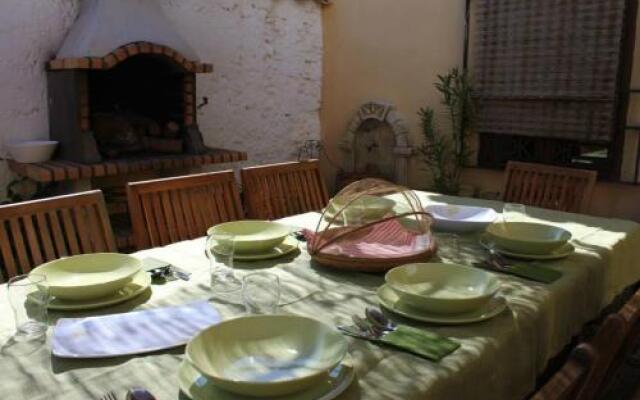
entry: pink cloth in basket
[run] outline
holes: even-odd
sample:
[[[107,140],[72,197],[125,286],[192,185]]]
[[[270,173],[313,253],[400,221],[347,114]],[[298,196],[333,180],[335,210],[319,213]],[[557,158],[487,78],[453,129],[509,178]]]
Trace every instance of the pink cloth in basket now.
[[[321,249],[322,254],[345,256],[356,258],[385,258],[406,257],[426,250],[430,245],[432,239],[430,233],[424,234],[419,234],[408,230],[394,219],[377,224],[370,228],[350,234]],[[304,230],[304,234],[307,239],[309,250],[317,248],[326,241],[326,236],[321,239],[321,235],[309,230]]]

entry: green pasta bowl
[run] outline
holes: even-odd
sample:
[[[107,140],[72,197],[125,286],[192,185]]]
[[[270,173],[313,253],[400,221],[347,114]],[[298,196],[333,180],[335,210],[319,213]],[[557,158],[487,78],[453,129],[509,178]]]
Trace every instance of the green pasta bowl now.
[[[348,345],[344,336],[332,328],[314,319],[292,315],[254,315],[228,320],[204,330],[194,337],[186,346],[186,355],[189,361],[203,374],[210,378],[215,385],[230,392],[247,396],[261,397],[282,396],[301,391],[321,382],[345,357]]]
[[[542,255],[549,254],[564,245],[570,240],[572,236],[570,232],[562,228],[551,225],[529,222],[501,222],[489,225],[486,230],[487,237],[499,248],[512,252],[522,254]]]
[[[333,199],[329,204],[325,212],[325,219],[333,219],[337,212],[343,211],[337,216],[338,220],[342,220],[345,216],[355,218],[366,221],[378,219],[383,217],[391,211],[396,204],[394,200],[382,197],[370,195],[363,195],[349,203],[342,199]]]
[[[74,300],[85,300],[104,297],[113,294],[130,282],[133,276],[141,270],[142,263],[138,259],[128,255],[115,253],[94,253],[67,257],[48,262],[34,269],[31,273],[45,275],[51,295],[61,299]]]
[[[235,252],[244,253],[262,253],[270,250],[282,243],[287,236],[292,232],[291,228],[285,225],[276,222],[257,220],[244,220],[223,223],[211,227],[207,232],[208,235],[234,235]]]
[[[415,263],[401,266],[388,271],[385,277],[385,281],[398,295],[405,303],[413,307],[437,314],[458,314],[473,311],[484,306],[494,297],[500,286],[498,279],[491,273],[464,265],[440,263]]]

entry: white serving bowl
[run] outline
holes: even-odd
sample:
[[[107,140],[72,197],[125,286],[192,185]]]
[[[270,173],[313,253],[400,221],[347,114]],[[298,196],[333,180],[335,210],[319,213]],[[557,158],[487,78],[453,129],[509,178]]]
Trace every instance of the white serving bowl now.
[[[445,231],[464,233],[484,230],[487,226],[495,221],[498,215],[495,210],[490,208],[466,206],[454,205],[430,205],[425,207],[425,211],[431,214],[434,220],[434,228]]]
[[[400,297],[406,304],[430,312],[440,314],[457,314],[473,311],[487,304],[499,289],[499,280],[492,274],[485,271],[457,264],[435,263],[414,263],[394,268],[385,274],[385,281]]]
[[[44,162],[50,160],[54,153],[58,144],[58,141],[34,140],[30,141],[16,142],[7,144],[7,147],[11,156],[15,161],[23,163],[35,163]]]
[[[301,391],[316,384],[326,378],[327,374],[341,362],[347,353],[348,345],[344,336],[331,327],[313,319],[294,315],[255,315],[228,320],[204,330],[194,337],[188,344],[185,352],[188,359],[199,371],[211,379],[215,385],[230,392],[248,396],[263,397],[281,396]]]

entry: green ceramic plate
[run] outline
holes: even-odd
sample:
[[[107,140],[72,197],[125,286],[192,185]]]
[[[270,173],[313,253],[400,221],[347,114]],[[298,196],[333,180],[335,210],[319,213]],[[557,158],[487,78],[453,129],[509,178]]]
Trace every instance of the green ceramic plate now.
[[[489,225],[486,230],[486,235],[499,247],[510,252],[522,254],[548,254],[563,246],[570,240],[572,236],[570,232],[562,228],[546,224],[527,222],[500,222]]]
[[[244,396],[222,390],[218,387],[208,378],[197,370],[186,358],[180,365],[178,375],[179,387],[183,394],[193,400],[247,400],[256,399],[256,397]],[[355,376],[354,369],[350,363],[346,361],[335,368],[321,380],[318,384],[300,392],[294,393],[283,397],[279,397],[280,400],[330,400],[335,398],[341,394],[349,387]]]
[[[139,271],[132,279],[131,281],[111,295],[102,298],[74,301],[57,298],[53,298],[49,303],[48,308],[53,310],[70,311],[81,311],[100,308],[115,305],[129,300],[141,294],[150,288],[151,284],[151,278],[149,274],[144,271]]]
[[[576,248],[570,243],[566,243],[566,244],[558,248],[547,254],[539,255],[541,254],[528,254],[516,253],[502,249],[496,246],[495,249],[499,254],[513,258],[528,260],[554,260],[564,258],[574,253]],[[486,235],[482,235],[480,238],[480,244],[489,250],[490,237]]]
[[[46,263],[34,269],[31,273],[45,275],[51,295],[60,299],[77,300],[95,299],[111,295],[126,285],[136,273],[140,272],[142,264],[140,260],[129,255],[114,253],[97,253],[91,254],[78,255],[59,259]]]
[[[277,258],[291,253],[298,249],[298,241],[293,237],[289,236],[280,244],[273,248],[261,253],[234,253],[234,259],[239,260],[244,260],[248,261],[257,260],[263,260]],[[216,251],[215,246],[213,249],[214,253]]]
[[[394,268],[386,273],[385,278],[387,285],[397,292],[404,302],[412,306],[432,313],[445,314],[456,314],[474,311],[482,307],[493,298],[500,286],[498,279],[491,273],[464,265],[441,263],[413,263]]]
[[[305,390],[322,382],[328,372],[334,369],[343,359],[347,352],[347,342],[343,335],[333,328],[313,319],[294,315],[254,315],[228,320],[206,329],[193,338],[186,347],[187,358],[200,372],[208,377],[216,386],[233,393],[251,396],[281,396]]]
[[[506,309],[507,305],[506,300],[502,297],[496,296],[483,307],[470,313],[447,315],[431,313],[412,307],[400,299],[397,293],[387,285],[382,285],[377,291],[377,296],[380,304],[385,308],[394,313],[407,318],[418,321],[446,325],[458,325],[478,322],[490,319],[498,315]]]
[[[292,231],[290,227],[276,222],[255,220],[244,220],[242,221],[234,221],[220,224],[212,227],[207,231],[207,235],[211,235],[217,233],[234,235],[235,253],[263,253],[281,244],[284,240]]]

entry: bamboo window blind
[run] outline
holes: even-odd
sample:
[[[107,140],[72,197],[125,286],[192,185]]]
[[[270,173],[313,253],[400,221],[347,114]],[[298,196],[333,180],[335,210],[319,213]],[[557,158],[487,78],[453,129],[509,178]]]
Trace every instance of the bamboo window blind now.
[[[626,0],[476,0],[475,7],[476,32],[474,74],[478,112],[478,132],[550,138],[574,139],[585,142],[606,143],[612,141],[615,129],[621,47]]]

